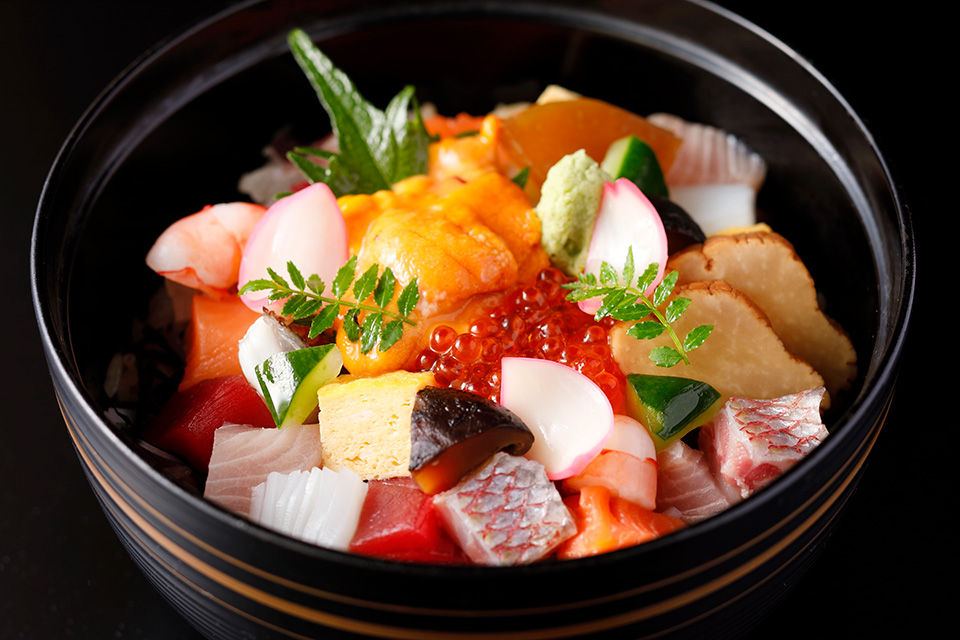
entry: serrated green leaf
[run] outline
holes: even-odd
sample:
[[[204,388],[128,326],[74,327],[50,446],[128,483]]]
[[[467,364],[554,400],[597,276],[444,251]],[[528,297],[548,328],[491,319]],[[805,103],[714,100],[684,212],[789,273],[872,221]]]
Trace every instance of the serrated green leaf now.
[[[309,147],[296,146],[293,150],[296,153],[303,155],[307,155],[330,161],[337,156],[336,152],[331,151],[324,149]]]
[[[642,303],[636,303],[628,305],[622,305],[610,313],[611,318],[620,321],[629,321],[640,320],[647,317],[652,311],[651,307]]]
[[[389,304],[393,297],[396,283],[396,279],[389,267],[387,267],[379,279],[374,292],[374,302],[383,309]]]
[[[410,283],[405,286],[400,295],[397,302],[400,314],[407,317],[413,310],[419,300],[418,279],[414,278]]]
[[[289,285],[286,280],[275,271],[269,267],[267,269],[268,274],[273,282],[285,288],[289,288]]]
[[[297,312],[300,306],[302,306],[307,300],[306,296],[299,294],[288,297],[281,310],[281,315],[286,316],[300,317]]]
[[[288,274],[295,289],[302,290],[305,288],[305,282],[302,275],[292,261],[288,261],[287,264]]]
[[[677,282],[679,275],[677,271],[668,272],[655,290],[653,298],[654,305],[659,307],[669,296]]]
[[[311,317],[318,313],[323,304],[322,301],[314,299],[307,299],[303,304],[298,307],[294,317],[296,319]]]
[[[604,261],[601,264],[599,277],[601,284],[609,286],[618,285],[618,275],[616,269],[608,263]]]
[[[288,34],[288,43],[297,62],[306,74],[331,121],[333,131],[337,138],[340,153],[330,160],[328,179],[335,180],[338,173],[345,172],[355,177],[355,186],[348,192],[339,192],[329,180],[325,180],[337,196],[347,193],[373,193],[382,189],[389,189],[396,180],[425,172],[429,138],[423,125],[411,88],[405,88],[393,99],[385,112],[379,111],[363,98],[347,75],[339,69],[319,50],[302,30],[297,29]],[[414,109],[413,121],[407,116],[412,102]]]
[[[306,281],[306,285],[311,291],[317,295],[322,295],[324,291],[325,287],[325,283],[320,279],[318,275],[312,274]]]
[[[403,329],[403,322],[399,320],[393,320],[384,325],[379,347],[379,351],[383,352],[387,350],[391,347],[402,337]]]
[[[628,247],[623,270],[623,285],[628,288],[632,286],[632,282],[635,275],[635,267],[632,246]]]
[[[675,322],[686,310],[689,306],[691,301],[689,298],[679,297],[670,302],[666,309],[665,314],[666,321],[669,323]]]
[[[595,313],[594,320],[599,320],[609,315],[611,311],[617,307],[623,300],[627,294],[624,290],[615,290],[603,297],[600,306]]]
[[[274,289],[275,285],[272,281],[264,279],[258,279],[256,280],[252,280],[243,285],[239,290],[238,295],[243,295],[254,292]]]
[[[364,320],[362,326],[360,340],[360,347],[361,353],[368,353],[379,343],[383,326],[383,314],[379,313],[370,313]]]
[[[338,271],[332,284],[332,292],[334,297],[340,298],[348,291],[351,284],[354,280],[356,270],[357,256],[351,256],[348,260]]]
[[[357,302],[363,302],[373,292],[377,282],[377,274],[379,269],[378,265],[374,264],[369,267],[356,281],[353,287],[353,292]]]
[[[342,327],[349,341],[356,342],[360,337],[360,327],[357,323],[357,318],[360,310],[351,307],[344,315]]]
[[[329,304],[322,309],[311,322],[308,336],[311,340],[332,327],[338,315],[339,309],[339,305],[335,304]]]
[[[290,295],[289,292],[282,289],[274,289],[268,296],[268,301],[273,302],[283,300],[287,298]]]
[[[682,361],[683,357],[677,350],[671,347],[662,346],[652,349],[649,355],[649,359],[654,362],[656,366],[667,368],[674,366]]]
[[[637,339],[645,340],[655,338],[661,335],[665,329],[663,325],[657,322],[649,321],[645,321],[633,325],[627,329],[627,335]]]
[[[713,325],[701,325],[691,330],[684,339],[684,349],[687,351],[691,351],[701,346],[711,333],[714,327]]]
[[[658,274],[659,268],[658,263],[650,263],[645,269],[639,278],[636,287],[640,292],[645,292],[655,280]]]

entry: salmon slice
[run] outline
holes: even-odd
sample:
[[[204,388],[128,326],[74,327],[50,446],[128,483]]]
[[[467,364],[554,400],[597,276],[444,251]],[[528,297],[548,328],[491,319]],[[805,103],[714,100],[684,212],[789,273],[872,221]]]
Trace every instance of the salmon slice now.
[[[203,295],[195,295],[192,304],[192,318],[186,332],[184,342],[188,345],[184,377],[179,387],[180,392],[203,380],[226,376],[243,375],[238,357],[238,343],[250,326],[261,316],[247,308],[238,296],[228,296],[222,299],[217,299]]]
[[[678,518],[646,509],[626,500],[614,497],[606,487],[598,486],[582,487],[579,494],[565,498],[564,502],[571,511],[577,523],[577,534],[560,546],[556,555],[561,559],[580,558],[605,553],[650,541],[683,527],[684,523]]]
[[[308,470],[322,465],[319,425],[290,425],[281,429],[272,428],[268,429],[244,425],[233,424],[222,426],[214,432],[214,440],[208,475],[204,491],[204,497],[243,516],[249,516],[253,488],[266,481],[271,472],[285,473]]]

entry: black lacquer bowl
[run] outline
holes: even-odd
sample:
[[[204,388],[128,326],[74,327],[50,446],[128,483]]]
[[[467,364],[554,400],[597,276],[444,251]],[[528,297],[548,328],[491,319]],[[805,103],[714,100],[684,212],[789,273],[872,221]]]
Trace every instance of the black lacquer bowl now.
[[[35,305],[58,400],[87,476],[121,541],[158,590],[204,634],[216,638],[372,636],[386,638],[437,638],[468,632],[475,638],[733,636],[743,632],[778,600],[816,555],[854,488],[888,409],[913,297],[913,249],[910,225],[883,161],[859,119],[824,80],[792,52],[760,30],[711,5],[673,0],[593,3],[484,1],[480,2],[251,2],[212,19],[149,52],[105,91],[69,136],[51,172],[38,208],[32,257]],[[375,104],[382,105],[405,83],[415,84],[420,100],[435,102],[442,113],[485,112],[497,103],[531,98],[552,82],[639,112],[665,111],[732,130],[769,162],[769,177],[758,204],[809,265],[830,313],[850,332],[859,356],[861,370],[854,389],[828,416],[832,437],[775,485],[711,520],[641,546],[589,559],[512,568],[438,568],[382,562],[312,547],[264,530],[220,509],[157,470],[124,430],[111,427],[103,415],[110,405],[101,388],[108,360],[129,343],[133,318],[142,315],[157,280],[142,261],[155,236],[173,220],[208,203],[237,200],[236,178],[261,162],[259,149],[287,124],[302,140],[324,133],[327,119],[285,46],[285,34],[294,26],[305,28]],[[134,292],[103,314],[101,302],[122,292]]]

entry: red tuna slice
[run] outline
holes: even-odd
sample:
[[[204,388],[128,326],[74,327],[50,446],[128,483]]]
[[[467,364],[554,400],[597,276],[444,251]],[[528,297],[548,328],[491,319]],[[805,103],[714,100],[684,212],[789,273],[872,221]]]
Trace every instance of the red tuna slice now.
[[[358,527],[349,546],[350,552],[391,560],[436,564],[465,563],[466,558],[444,529],[434,507],[432,497],[421,490],[414,479],[408,477],[385,479],[375,479],[368,481],[368,492],[361,511]]]
[[[204,490],[204,497],[243,516],[249,516],[253,488],[265,481],[270,472],[289,473],[295,471],[306,471],[322,465],[319,425],[290,425],[282,429],[233,424],[220,427],[214,433],[213,449],[209,464],[209,471]]]
[[[144,431],[143,439],[156,447],[184,457],[195,470],[207,472],[213,446],[215,430],[227,423],[234,424],[247,424],[255,427],[270,428],[276,427],[272,417],[262,399],[240,374],[204,380],[176,393]]]
[[[724,510],[741,499],[736,491],[719,483],[701,452],[678,440],[658,454],[657,509],[662,512],[671,512],[688,524],[701,521]]]
[[[525,458],[500,452],[494,455],[488,463],[468,476],[452,489],[434,496],[434,503],[442,519],[468,557],[477,564],[503,566],[531,563],[548,556],[564,541],[576,534],[576,524],[555,486],[548,478],[542,464]]]
[[[820,417],[820,405],[825,389],[821,386],[809,390],[772,399],[760,399],[730,398],[713,420],[700,430],[699,444],[711,468],[724,482],[738,490],[741,496],[745,498],[767,485],[809,453],[829,434]]]

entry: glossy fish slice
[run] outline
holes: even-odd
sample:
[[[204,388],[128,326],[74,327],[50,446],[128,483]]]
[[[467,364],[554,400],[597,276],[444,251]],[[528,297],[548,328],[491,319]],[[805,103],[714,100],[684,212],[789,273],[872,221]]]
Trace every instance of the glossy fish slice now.
[[[741,140],[723,130],[707,125],[688,122],[676,116],[658,112],[648,118],[650,122],[673,133],[683,140],[674,162],[665,176],[669,187],[714,184],[746,184],[756,192],[763,183],[766,173],[766,164],[760,156],[749,149]]]
[[[319,430],[318,425],[292,425],[283,429],[261,428],[242,425],[226,425],[216,430],[208,474],[203,497],[244,516],[249,515],[252,489],[265,481],[272,470],[283,473],[302,470],[307,471],[322,464]]]
[[[802,392],[769,399],[730,398],[714,419],[700,430],[699,443],[712,469],[722,481],[739,490],[741,496],[745,498],[767,485],[810,452],[829,434],[820,417],[820,404],[826,388],[820,386]]]
[[[658,511],[672,513],[688,524],[701,521],[724,510],[741,499],[735,489],[721,485],[711,470],[701,451],[697,450],[678,440],[657,455],[658,467],[658,475],[656,503]]]
[[[554,484],[547,477],[543,465],[534,461],[500,452],[493,456],[487,464],[467,477],[453,489],[435,496],[433,504],[451,532],[469,558],[478,564],[503,566],[530,563],[547,556],[562,542],[576,534],[576,525]]]

